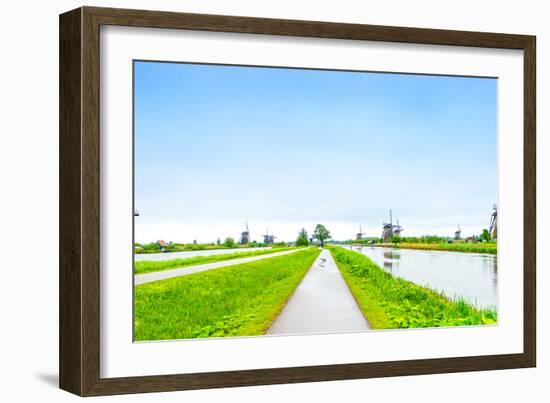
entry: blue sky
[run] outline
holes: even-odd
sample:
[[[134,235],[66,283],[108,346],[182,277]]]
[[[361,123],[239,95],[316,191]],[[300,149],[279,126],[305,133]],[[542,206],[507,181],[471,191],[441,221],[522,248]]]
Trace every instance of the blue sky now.
[[[144,242],[162,239],[183,242],[209,242],[231,236],[237,239],[247,219],[254,239],[260,240],[267,227],[282,240],[293,240],[301,227],[311,231],[317,222],[324,223],[336,239],[352,239],[361,224],[366,235],[379,236],[390,207],[405,229],[403,235],[441,234],[450,236],[459,223],[465,236],[481,232],[488,224],[493,203],[497,202],[497,79],[314,70],[144,62],[135,62],[135,204],[140,213],[135,225],[136,242]]]

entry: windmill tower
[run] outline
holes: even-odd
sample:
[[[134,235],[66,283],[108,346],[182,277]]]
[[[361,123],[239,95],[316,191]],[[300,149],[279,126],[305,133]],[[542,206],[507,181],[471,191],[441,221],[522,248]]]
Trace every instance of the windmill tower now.
[[[383,229],[382,236],[383,242],[387,243],[391,242],[393,236],[395,235],[400,236],[400,233],[404,230],[400,225],[398,219],[397,221],[397,225],[394,225],[393,222],[392,214],[392,210],[390,208],[389,212],[390,218],[389,224],[388,222],[384,222],[383,225]]]
[[[393,230],[392,215],[392,211],[390,208],[390,221],[389,223],[385,222],[383,224],[383,229],[382,238],[384,243],[391,242],[393,235]]]
[[[494,205],[493,206],[493,212],[491,216],[490,223],[489,233],[491,234],[492,238],[496,240],[497,238],[497,208],[496,204]]]
[[[356,235],[356,240],[358,240],[359,241],[363,239],[363,235],[366,235],[362,232],[362,228],[363,227],[359,226],[359,231]]]
[[[246,222],[246,230],[241,233],[240,242],[240,244],[246,244],[250,243],[250,233],[247,221]]]
[[[263,243],[264,242],[266,244],[273,244],[276,237],[272,234],[269,234],[269,231],[267,227],[266,230],[266,234],[262,235],[264,239]]]
[[[461,234],[461,230],[460,225],[458,225],[458,229],[459,230],[455,231],[454,236],[454,240],[460,240]]]

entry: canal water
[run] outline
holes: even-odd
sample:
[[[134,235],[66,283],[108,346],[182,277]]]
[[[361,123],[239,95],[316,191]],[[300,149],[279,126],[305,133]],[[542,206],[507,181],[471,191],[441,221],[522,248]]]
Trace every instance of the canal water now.
[[[257,247],[255,248],[244,248],[222,249],[201,250],[193,251],[174,252],[162,253],[140,254],[135,254],[135,261],[157,261],[174,259],[179,258],[188,258],[198,256],[207,256],[221,254],[225,254],[243,252],[255,251],[265,249],[270,249],[270,247]]]
[[[369,257],[378,265],[394,276],[403,278],[419,285],[427,286],[442,293],[451,298],[462,297],[478,307],[497,308],[498,302],[497,260],[496,255],[452,252],[386,248],[378,247],[365,246],[361,247],[353,247],[353,249]]]

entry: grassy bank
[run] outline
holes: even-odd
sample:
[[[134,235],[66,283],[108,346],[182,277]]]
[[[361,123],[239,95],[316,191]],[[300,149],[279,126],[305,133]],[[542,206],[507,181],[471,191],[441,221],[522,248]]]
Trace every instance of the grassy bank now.
[[[498,316],[494,310],[481,310],[461,300],[451,300],[438,293],[424,287],[419,286],[403,279],[394,277],[382,269],[364,255],[337,247],[332,247],[330,250],[344,278],[359,304],[360,308],[371,324],[374,329],[409,328],[495,324]]]
[[[277,249],[263,249],[255,251],[240,252],[203,256],[197,256],[186,258],[180,258],[167,260],[153,261],[136,261],[134,265],[134,274],[140,274],[171,269],[216,262],[240,258],[258,256],[283,251],[292,248],[279,248]]]
[[[137,341],[206,337],[246,336],[263,334],[282,308],[320,252],[317,248],[309,248],[291,254],[213,270],[141,285],[135,287],[135,320],[134,325],[135,337]]]
[[[384,246],[397,248],[412,249],[425,250],[448,251],[474,253],[478,253],[497,254],[497,243],[391,243],[389,244],[375,244],[372,246]]]
[[[276,247],[280,245],[269,245],[255,242],[248,244],[234,244],[228,245],[212,243],[210,244],[190,244],[172,243],[162,247],[157,243],[150,243],[146,244],[138,243],[134,243],[134,254],[151,254],[158,253],[181,252],[192,251],[211,250],[228,249],[251,248],[269,246]]]

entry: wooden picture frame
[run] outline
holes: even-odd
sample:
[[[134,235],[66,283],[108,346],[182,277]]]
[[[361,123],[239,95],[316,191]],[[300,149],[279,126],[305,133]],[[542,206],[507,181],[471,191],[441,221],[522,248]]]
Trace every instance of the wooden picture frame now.
[[[532,367],[536,364],[536,290],[535,286],[536,258],[536,41],[534,36],[320,22],[102,8],[82,7],[60,15],[60,317],[60,388],[78,395],[85,396],[305,382]],[[498,355],[298,367],[119,378],[100,378],[100,371],[99,257],[100,239],[100,173],[99,120],[100,28],[107,25],[309,37],[507,49],[518,49],[524,51],[524,132],[524,235],[523,254],[524,302],[524,353]]]

